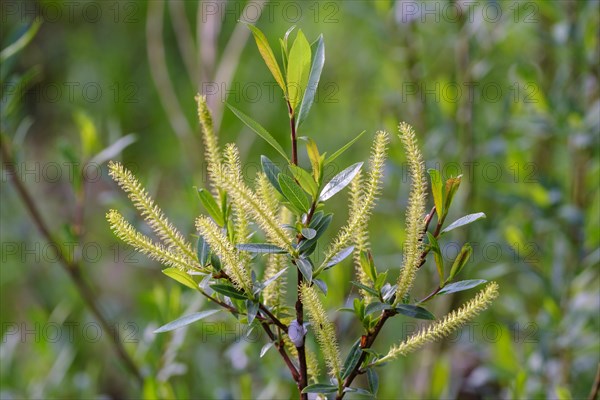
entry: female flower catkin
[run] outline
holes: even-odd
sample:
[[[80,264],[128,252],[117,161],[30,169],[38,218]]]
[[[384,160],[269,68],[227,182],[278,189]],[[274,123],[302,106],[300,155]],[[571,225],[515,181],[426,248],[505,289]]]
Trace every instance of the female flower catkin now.
[[[213,195],[217,195],[218,188],[220,187],[220,179],[222,164],[222,158],[218,144],[218,139],[214,133],[212,117],[207,105],[206,96],[201,95],[197,95],[196,99],[198,107],[198,115],[203,135],[202,135],[205,148],[205,159],[207,167],[208,176],[213,189]]]
[[[375,364],[379,364],[401,356],[403,356],[416,350],[428,343],[446,337],[487,308],[498,295],[498,286],[495,282],[491,282],[472,299],[458,309],[450,313],[442,320],[434,323],[421,332],[411,336],[398,345],[391,348],[387,355],[376,361]]]
[[[423,229],[423,222],[425,211],[426,191],[427,187],[424,170],[424,165],[420,151],[417,144],[415,133],[411,126],[403,122],[399,126],[400,135],[399,136],[403,144],[409,166],[409,172],[412,180],[411,187],[406,215],[406,238],[404,249],[403,265],[398,280],[398,287],[396,293],[396,303],[400,302],[410,290],[412,286],[421,260]]]

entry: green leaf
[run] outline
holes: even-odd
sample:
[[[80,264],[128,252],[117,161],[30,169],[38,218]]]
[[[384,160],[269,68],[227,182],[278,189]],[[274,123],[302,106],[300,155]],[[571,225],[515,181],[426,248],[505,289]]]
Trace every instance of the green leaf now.
[[[273,137],[268,131],[257,122],[241,111],[226,102],[227,107],[246,125],[268,143],[276,150],[287,160],[289,160],[285,152],[281,146]]]
[[[98,137],[97,129],[89,115],[80,109],[74,113],[73,117],[80,134],[81,148],[81,156],[83,160],[89,160],[92,154],[96,153],[101,147]]]
[[[311,163],[314,179],[319,187],[322,179],[322,157],[319,153],[319,151],[315,141],[309,138],[308,137],[306,144],[307,154]]]
[[[444,208],[447,213],[450,208],[452,202],[455,194],[460,186],[462,175],[457,176],[459,177],[454,178],[450,178],[446,180],[445,189],[445,201]]]
[[[268,342],[261,348],[260,353],[260,358],[261,358],[266,354],[268,350],[274,346],[274,343],[272,342]]]
[[[429,169],[428,172],[430,176],[431,182],[431,190],[433,195],[434,203],[438,215],[438,219],[442,219],[446,213],[444,205],[444,189],[441,175],[439,171],[435,169]]]
[[[391,305],[386,303],[376,301],[374,302],[373,302],[368,305],[367,306],[365,310],[365,315],[368,315],[386,310],[391,308]]]
[[[316,236],[317,232],[315,229],[309,228],[302,228],[301,231],[302,236],[307,239],[309,240],[314,238]]]
[[[319,201],[325,201],[327,200],[347,186],[354,178],[358,173],[364,162],[360,162],[350,166],[342,171],[332,178],[330,182],[324,187],[320,195]]]
[[[202,266],[206,266],[208,263],[209,258],[210,254],[210,248],[207,242],[201,237],[198,238],[197,247],[197,256],[199,261]]]
[[[315,245],[317,241],[323,234],[327,229],[331,222],[334,214],[328,214],[321,219],[318,225],[314,227],[317,233],[313,239],[302,241],[299,247],[299,252],[303,252],[310,248],[311,246]]]
[[[379,385],[379,378],[377,372],[373,369],[375,368],[368,368],[366,374],[367,372],[367,378],[368,382],[369,390],[371,394],[376,395],[378,391]]]
[[[227,284],[214,284],[209,286],[215,291],[231,298],[239,299],[243,300],[247,299],[247,296],[246,296],[241,292],[236,289],[232,286]]]
[[[280,277],[282,275],[285,273],[288,267],[286,267],[284,268],[271,277],[263,282],[263,283],[259,285],[261,286],[260,288],[261,290],[265,288]]]
[[[260,53],[267,66],[271,72],[274,78],[285,94],[286,90],[285,82],[279,66],[276,60],[273,52],[269,44],[267,39],[260,29],[253,25],[248,24],[249,29],[251,30],[255,40]]]
[[[357,340],[351,348],[344,362],[342,369],[342,374],[341,379],[344,380],[349,376],[359,362],[362,353],[362,349],[360,347],[360,340]]]
[[[321,34],[317,40],[317,47],[311,68],[307,86],[298,114],[296,121],[296,127],[297,129],[306,118],[314,101],[315,96],[322,71],[325,60],[325,50],[323,37]]]
[[[375,268],[373,259],[370,251],[361,251],[360,256],[360,263],[361,267],[367,276],[375,283],[377,276]]]
[[[443,282],[445,273],[444,270],[444,263],[439,244],[436,238],[429,232],[427,232],[428,241],[432,251],[433,251],[435,263],[437,268],[438,273],[440,282]]]
[[[223,227],[225,223],[222,211],[213,197],[207,190],[202,188],[197,191],[200,201],[206,210],[209,214],[219,226]]]
[[[341,148],[335,152],[325,160],[324,164],[326,165],[329,164],[339,157],[342,154],[358,140],[362,137],[362,135],[366,133],[366,130],[363,130],[363,131]]]
[[[261,163],[263,171],[267,177],[272,186],[279,192],[283,194],[280,186],[278,181],[278,177],[281,172],[279,168],[267,157],[261,154]]]
[[[354,246],[350,246],[343,249],[334,256],[331,259],[327,264],[324,269],[325,270],[326,270],[336,265],[342,261],[349,256],[353,252],[354,248]]]
[[[280,254],[286,254],[287,251],[275,245],[264,243],[257,244],[253,243],[248,244],[240,244],[236,245],[237,249],[241,251],[246,251],[252,253],[259,253]]]
[[[481,212],[478,213],[470,214],[462,217],[452,223],[447,227],[441,231],[442,234],[448,232],[457,228],[471,223],[483,218],[487,218],[485,214]]]
[[[419,319],[434,320],[435,316],[430,312],[424,308],[416,305],[401,304],[396,306],[395,311],[401,314],[411,317]]]
[[[310,173],[303,169],[295,165],[291,164],[289,168],[293,175],[296,180],[304,190],[310,194],[315,198],[318,192],[318,188],[316,183]]]
[[[301,187],[300,188],[292,178],[284,174],[280,174],[278,178],[279,184],[286,199],[290,201],[290,203],[303,212],[307,212],[310,207],[310,202],[308,197]]]
[[[476,280],[465,280],[452,283],[444,286],[437,294],[437,295],[454,293],[470,289],[478,286],[482,284],[488,282],[485,280],[480,279]]]
[[[171,331],[190,324],[200,320],[221,311],[222,310],[209,310],[200,312],[188,315],[168,323],[155,330],[154,333],[161,333]]]
[[[192,289],[198,290],[198,286],[196,282],[186,273],[176,268],[170,267],[172,268],[167,268],[162,271],[164,274],[182,284]]]
[[[302,274],[309,283],[312,281],[313,271],[313,266],[309,258],[299,258],[295,261],[298,268]]]
[[[308,80],[310,70],[311,58],[311,50],[310,45],[302,31],[303,30],[299,30],[290,50],[289,54],[287,74],[287,91],[288,99],[293,112],[302,99]]]
[[[313,279],[313,283],[323,292],[325,296],[327,296],[328,288],[325,282],[319,279]]]
[[[352,281],[351,282],[352,284],[362,289],[375,296],[379,296],[379,293],[372,288],[366,286],[358,282]]]
[[[449,276],[446,282],[452,281],[460,272],[464,267],[469,260],[473,252],[473,250],[470,244],[466,243],[462,247],[451,268]]]
[[[338,387],[333,385],[327,384],[311,384],[313,385],[306,386],[302,391],[302,393],[317,393],[326,394],[335,393],[338,391]]]

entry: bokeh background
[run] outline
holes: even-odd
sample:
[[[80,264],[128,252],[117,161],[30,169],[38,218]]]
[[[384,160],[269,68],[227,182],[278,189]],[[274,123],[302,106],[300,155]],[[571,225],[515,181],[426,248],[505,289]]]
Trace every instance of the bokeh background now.
[[[13,44],[32,24],[42,23],[30,43],[17,53],[2,59],[2,135],[12,151],[13,164],[58,244],[71,255],[113,329],[100,326],[46,240],[35,227],[12,183],[4,158],[1,197],[1,291],[0,398],[290,398],[297,394],[275,351],[258,357],[266,337],[244,329],[228,315],[167,334],[155,335],[153,329],[190,311],[206,308],[203,299],[160,273],[160,266],[117,242],[103,217],[109,208],[117,207],[142,230],[148,230],[106,174],[106,159],[118,159],[135,171],[171,219],[185,234],[194,234],[193,219],[202,211],[193,187],[207,185],[193,95],[207,93],[223,143],[235,141],[240,147],[247,180],[253,180],[261,153],[277,160],[277,155],[222,106],[225,100],[257,119],[288,147],[286,105],[241,20],[258,24],[274,47],[291,24],[300,27],[311,41],[324,34],[327,57],[316,102],[301,134],[314,138],[322,151],[333,152],[365,128],[368,134],[337,161],[336,169],[367,158],[372,135],[380,128],[394,133],[399,120],[415,126],[428,166],[441,169],[445,177],[463,174],[463,183],[449,220],[471,212],[484,211],[488,218],[452,233],[443,245],[444,258],[450,263],[464,241],[471,241],[475,250],[462,278],[497,280],[502,294],[491,309],[451,338],[382,368],[379,398],[587,398],[600,360],[600,228],[599,2],[595,1],[308,1],[304,2],[164,1],[2,1],[1,49]],[[370,225],[376,263],[397,276],[404,238],[404,213],[410,181],[398,139],[392,141],[383,194]],[[356,294],[349,283],[353,268],[348,260],[325,277],[331,291],[325,302],[333,312]],[[400,320],[386,327],[376,347],[381,351],[418,327],[411,320]],[[109,336],[115,334],[147,378],[140,387],[115,353]],[[344,355],[360,329],[349,317],[332,312],[341,335]],[[472,291],[432,301],[432,311],[439,316],[465,301]],[[435,283],[435,267],[428,263],[419,276],[415,294],[424,295]],[[332,201],[336,227],[344,224],[344,195]]]

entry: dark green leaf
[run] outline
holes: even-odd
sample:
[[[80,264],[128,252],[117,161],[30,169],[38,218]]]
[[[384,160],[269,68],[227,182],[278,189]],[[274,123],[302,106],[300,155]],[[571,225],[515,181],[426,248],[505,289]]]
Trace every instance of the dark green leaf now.
[[[314,97],[316,93],[321,74],[325,60],[325,49],[323,37],[321,34],[317,40],[317,47],[311,68],[307,87],[301,103],[296,122],[296,127],[297,129],[306,118],[314,101]]]
[[[323,394],[336,393],[338,389],[338,387],[333,385],[327,384],[311,384],[313,385],[306,386],[302,391],[302,393],[321,393]]]
[[[348,247],[343,249],[334,256],[330,260],[325,267],[325,270],[330,268],[336,265],[342,261],[349,256],[353,252],[354,248],[354,246],[350,246]]]
[[[269,181],[274,188],[279,192],[283,194],[280,186],[278,181],[278,177],[281,172],[279,168],[267,157],[261,154],[261,162],[263,170]]]
[[[294,177],[303,189],[314,197],[316,197],[318,190],[317,184],[313,178],[310,173],[299,167],[295,165],[289,165],[289,169]]]
[[[373,369],[375,368],[370,368],[368,369],[367,370],[367,378],[369,387],[369,391],[374,395],[376,395],[378,391],[379,385],[379,378],[377,372]]]
[[[154,333],[161,333],[169,331],[185,326],[202,319],[221,311],[222,310],[209,310],[200,312],[188,315],[168,323],[155,330]]]
[[[358,173],[364,162],[359,162],[347,168],[336,175],[323,189],[320,195],[319,201],[325,201],[330,198],[337,193],[347,186],[354,178]]]
[[[278,178],[279,183],[282,190],[283,194],[290,203],[296,207],[304,212],[308,211],[310,207],[310,202],[306,194],[296,183],[292,178],[284,174],[280,174]]]
[[[448,232],[457,228],[471,223],[483,218],[487,218],[485,214],[481,212],[478,213],[470,214],[462,217],[452,223],[447,227],[441,231],[442,234]]]
[[[264,281],[261,285],[261,289],[263,289],[280,277],[287,269],[287,267],[285,267],[274,275],[268,279]]]
[[[224,222],[223,214],[217,203],[214,199],[212,195],[206,190],[201,188],[197,190],[200,201],[209,214],[219,226],[223,227],[225,223]]]
[[[232,298],[244,300],[248,298],[241,292],[234,288],[233,286],[225,284],[214,284],[209,286],[215,291],[219,293]]]
[[[306,240],[301,242],[299,249],[300,252],[304,252],[312,246],[316,244],[317,241],[323,234],[327,229],[331,222],[334,214],[328,214],[322,218],[317,226],[314,228],[317,232],[314,238],[310,240]]]
[[[344,362],[342,370],[342,375],[341,377],[343,381],[349,376],[354,369],[358,363],[362,353],[360,346],[360,340],[357,340],[351,348]]]
[[[207,242],[201,237],[198,238],[197,247],[197,253],[198,259],[200,263],[202,266],[206,266],[208,264],[210,253],[210,248]]]
[[[368,315],[386,310],[391,308],[391,305],[385,303],[377,302],[378,301],[371,303],[366,307],[365,311],[365,315]]]
[[[350,147],[359,139],[361,138],[364,133],[366,133],[366,130],[364,130],[345,145],[341,148],[335,152],[324,161],[325,165],[329,164],[339,157],[342,154]]]
[[[248,299],[245,303],[246,303],[247,315],[248,324],[251,324],[254,320],[257,314],[259,308],[259,304],[253,301]]]
[[[211,252],[211,257],[210,255],[211,260],[211,264],[212,266],[216,271],[220,271],[221,269],[221,263],[219,257],[215,254]]]
[[[310,260],[311,259],[303,258],[299,258],[297,259],[296,260],[296,264],[302,274],[308,282],[312,282],[313,268],[312,264]]]
[[[477,280],[465,280],[452,283],[444,286],[438,293],[438,295],[444,294],[448,294],[462,291],[470,289],[480,285],[487,282],[486,280],[479,279]]]
[[[362,289],[375,296],[379,296],[379,293],[372,288],[366,286],[358,282],[352,281],[351,282],[352,284]]]
[[[246,251],[252,253],[258,253],[281,254],[285,254],[288,252],[275,245],[263,243],[251,243],[249,244],[240,244],[236,245],[237,249],[241,251]]]
[[[319,279],[313,279],[313,283],[323,292],[326,297],[328,290],[327,286],[325,282]]]
[[[407,316],[419,319],[434,320],[435,316],[424,308],[416,305],[401,304],[396,306],[395,310],[399,313]]]
[[[272,136],[268,131],[257,122],[241,111],[229,104],[226,104],[229,109],[246,125],[252,130],[256,133],[268,143],[276,150],[287,160],[289,160],[285,152],[281,146]]]

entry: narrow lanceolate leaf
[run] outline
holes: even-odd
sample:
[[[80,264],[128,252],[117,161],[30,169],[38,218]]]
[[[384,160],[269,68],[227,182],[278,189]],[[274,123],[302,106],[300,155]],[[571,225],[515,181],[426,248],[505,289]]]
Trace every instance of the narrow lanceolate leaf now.
[[[344,362],[342,369],[342,373],[341,378],[346,379],[351,373],[355,368],[358,363],[362,353],[362,349],[360,347],[360,340],[357,340],[351,348]]]
[[[353,281],[351,281],[351,283],[359,288],[364,290],[369,293],[375,296],[379,296],[379,294],[376,290],[361,283]]]
[[[440,232],[442,233],[446,233],[460,227],[471,223],[476,221],[480,219],[486,218],[485,214],[481,212],[478,213],[470,214],[462,217],[452,223]]]
[[[313,385],[306,386],[302,391],[302,393],[313,393],[326,394],[335,393],[338,391],[338,387],[333,385],[327,384],[311,384]]]
[[[466,243],[461,249],[452,266],[450,272],[447,282],[452,281],[460,272],[464,267],[471,257],[473,252],[473,250],[470,244]]]
[[[287,160],[289,160],[285,152],[281,146],[265,128],[256,121],[236,108],[229,104],[226,104],[229,109],[247,126],[262,138],[268,143],[276,150]]]
[[[367,378],[369,389],[371,393],[371,394],[376,395],[378,391],[379,385],[379,378],[377,372],[373,369],[375,368],[370,368],[368,369],[367,370]]]
[[[299,258],[296,260],[296,264],[298,268],[307,281],[310,282],[312,281],[313,271],[313,267],[309,259],[305,258]]]
[[[164,274],[182,284],[192,289],[198,289],[197,283],[185,272],[173,267],[162,270]]]
[[[317,47],[314,59],[313,59],[307,86],[305,93],[302,100],[296,121],[296,127],[297,129],[306,118],[314,101],[314,99],[325,60],[325,49],[323,37],[321,34],[317,40]]]
[[[282,275],[286,272],[287,268],[288,267],[285,267],[274,275],[269,278],[262,283],[261,285],[263,289],[265,288],[280,277]]]
[[[313,279],[313,283],[322,291],[325,296],[327,296],[328,290],[328,288],[325,282],[319,279]]]
[[[209,260],[210,252],[210,248],[207,242],[201,237],[198,238],[197,247],[197,253],[200,263],[203,267],[207,265]]]
[[[212,315],[222,310],[208,310],[206,311],[200,312],[188,315],[180,318],[162,326],[154,331],[154,333],[161,333],[170,331],[190,324]]]
[[[351,182],[361,169],[363,162],[359,162],[345,169],[332,178],[330,182],[324,187],[320,195],[319,201],[325,201],[327,200],[350,184]]]
[[[198,195],[202,204],[208,213],[219,226],[223,227],[225,223],[224,221],[223,214],[217,203],[211,194],[207,190],[200,188],[202,189],[198,189]]]
[[[259,308],[259,304],[253,301],[248,299],[246,302],[247,316],[248,324],[252,324],[257,314]]]
[[[434,255],[434,258],[438,273],[440,282],[443,282],[445,273],[444,270],[444,263],[439,244],[437,240],[430,232],[426,232],[428,237],[429,245]]]
[[[341,262],[349,256],[353,252],[354,248],[354,246],[350,246],[337,253],[326,265],[325,270],[330,268],[336,265]]]
[[[391,305],[386,303],[377,302],[373,302],[368,305],[365,310],[365,315],[367,315],[380,312],[384,310],[392,308],[391,307]]]
[[[267,352],[270,349],[274,346],[274,343],[272,342],[268,342],[261,348],[260,353],[260,358],[262,358]]]
[[[286,254],[287,251],[275,245],[263,243],[259,244],[250,243],[252,244],[239,244],[236,246],[238,250],[245,251],[252,253],[259,253],[280,254]]]
[[[435,316],[430,312],[424,308],[419,306],[404,304],[400,304],[395,307],[395,310],[399,313],[411,317],[419,319],[434,320]]]
[[[235,289],[233,286],[225,284],[212,284],[214,285],[210,285],[210,286],[214,291],[229,297],[232,298],[244,300],[248,298],[241,292]]]
[[[278,181],[283,193],[286,198],[293,205],[304,212],[307,212],[310,206],[310,202],[308,198],[303,189],[299,187],[293,179],[286,175],[280,174],[278,178]]]
[[[309,172],[295,165],[289,165],[289,168],[293,175],[303,189],[314,197],[316,197],[318,190],[317,184]]]
[[[366,133],[366,130],[364,130],[360,133],[341,148],[325,159],[324,163],[325,165],[329,164],[339,157],[342,154],[357,141]]]
[[[462,175],[457,176],[459,177],[451,178],[447,179],[445,186],[445,200],[444,208],[447,212],[450,208],[455,194],[460,186]]]
[[[275,80],[286,94],[286,88],[285,84],[284,79],[279,66],[276,60],[273,52],[269,44],[267,39],[260,29],[255,26],[248,24],[249,29],[251,30],[255,40],[260,53],[267,66],[271,72]]]
[[[287,90],[288,98],[292,111],[296,109],[301,100],[307,84],[310,71],[311,57],[311,52],[310,45],[302,31],[299,30],[290,50],[289,54],[287,74]]]
[[[261,164],[264,172],[272,186],[279,192],[282,193],[281,188],[278,181],[278,177],[281,172],[279,168],[267,157],[261,154]]]
[[[431,182],[431,189],[433,196],[435,208],[439,218],[445,215],[444,200],[444,189],[441,175],[439,171],[435,169],[429,169],[428,172],[430,176]]]
[[[438,293],[438,295],[444,294],[448,294],[462,291],[477,287],[482,284],[488,282],[485,280],[479,279],[477,280],[465,280],[452,283],[444,286]]]

